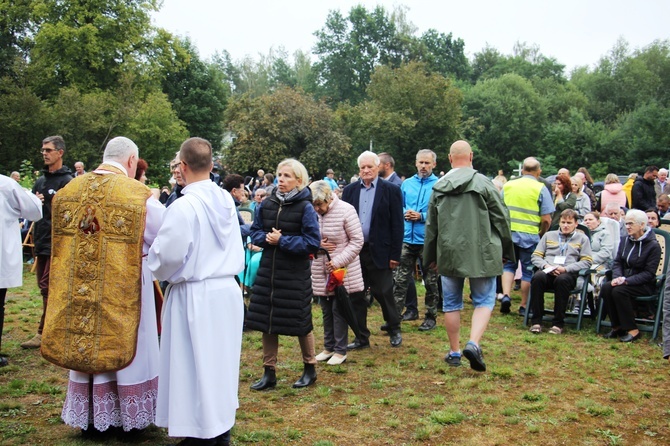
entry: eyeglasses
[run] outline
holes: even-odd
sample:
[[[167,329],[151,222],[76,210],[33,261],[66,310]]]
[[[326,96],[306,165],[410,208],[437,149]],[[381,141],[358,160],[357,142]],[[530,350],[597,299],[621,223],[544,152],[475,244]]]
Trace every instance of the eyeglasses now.
[[[636,222],[625,222],[625,226],[631,226],[639,223]]]
[[[43,148],[39,149],[40,153],[50,153],[54,151],[56,151],[59,149],[46,148]]]
[[[179,163],[172,163],[174,164],[170,164],[170,169],[173,170],[177,169],[180,165]]]

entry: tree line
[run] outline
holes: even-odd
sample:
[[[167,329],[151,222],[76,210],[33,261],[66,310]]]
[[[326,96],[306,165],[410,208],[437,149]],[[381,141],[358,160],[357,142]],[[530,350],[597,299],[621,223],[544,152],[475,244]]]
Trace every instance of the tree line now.
[[[82,160],[89,166],[98,162],[107,140],[121,134],[136,141],[149,165],[148,177],[164,185],[169,175],[167,164],[188,135],[208,138],[228,171],[251,174],[259,168],[271,169],[288,156],[300,159],[314,177],[321,177],[329,167],[346,175],[356,172],[355,157],[365,149],[390,152],[396,160],[396,170],[405,175],[414,174],[414,155],[419,149],[430,148],[438,154],[438,169],[447,170],[447,149],[456,138],[468,139],[476,153],[474,167],[491,176],[502,168],[508,175],[526,155],[539,157],[547,174],[563,166],[573,169],[586,165],[596,178],[611,172],[626,174],[650,164],[665,166],[670,158],[670,105],[670,41],[661,39],[633,51],[623,39],[591,67],[576,67],[569,75],[557,59],[542,54],[537,46],[518,42],[509,55],[489,46],[466,58],[464,40],[432,28],[419,35],[404,6],[394,8],[354,6],[347,13],[331,10],[323,26],[314,32],[317,39],[311,55],[300,50],[290,55],[279,47],[256,59],[233,60],[224,49],[205,61],[190,41],[151,25],[150,14],[159,9],[159,0],[40,0],[3,1],[0,16],[0,132],[0,171],[7,172],[31,165],[40,166],[39,142],[45,135],[62,134],[68,145],[66,163]]]

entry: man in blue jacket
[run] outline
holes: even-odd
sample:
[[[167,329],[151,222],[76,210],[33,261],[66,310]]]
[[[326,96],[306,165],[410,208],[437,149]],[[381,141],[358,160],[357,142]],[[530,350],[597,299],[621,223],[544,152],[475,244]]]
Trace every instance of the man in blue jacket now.
[[[436,164],[436,154],[431,150],[424,149],[419,151],[416,155],[417,174],[404,181],[401,186],[401,191],[403,196],[404,232],[402,251],[399,265],[396,275],[396,282],[394,292],[394,298],[399,314],[406,304],[408,312],[418,313],[416,300],[405,302],[405,296],[418,259],[423,265],[423,254],[425,227],[429,201],[433,186],[439,180],[432,172]],[[438,296],[437,275],[434,270],[424,269],[423,276],[426,292],[425,298],[426,312],[425,319],[418,330],[427,331],[436,327],[437,304]]]

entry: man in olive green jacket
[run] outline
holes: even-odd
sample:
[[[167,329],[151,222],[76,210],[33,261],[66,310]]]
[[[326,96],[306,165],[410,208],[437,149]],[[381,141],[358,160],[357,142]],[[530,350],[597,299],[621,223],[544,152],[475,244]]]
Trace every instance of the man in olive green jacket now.
[[[486,370],[479,342],[487,326],[495,303],[496,277],[502,274],[503,258],[514,261],[514,250],[507,212],[499,193],[490,180],[472,168],[473,153],[467,141],[457,141],[451,146],[449,157],[452,169],[434,185],[428,208],[424,249],[424,262],[430,268],[436,268],[441,277],[443,290],[443,308],[445,315],[445,325],[450,343],[450,351],[444,360],[450,365],[459,367],[461,358],[459,343],[460,313],[463,307],[463,285],[465,277],[469,278],[472,299],[475,307],[472,322],[470,339],[463,351],[463,355],[470,361],[471,368],[477,371]]]

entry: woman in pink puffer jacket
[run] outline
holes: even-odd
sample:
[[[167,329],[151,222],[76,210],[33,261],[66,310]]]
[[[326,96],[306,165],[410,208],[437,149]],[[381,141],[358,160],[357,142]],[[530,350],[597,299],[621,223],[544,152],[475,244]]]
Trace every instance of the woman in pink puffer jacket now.
[[[329,184],[324,181],[316,181],[310,185],[313,205],[318,215],[320,229],[322,238],[321,247],[329,252],[331,261],[324,255],[320,255],[311,263],[313,296],[318,296],[323,314],[324,338],[324,350],[315,358],[319,361],[327,361],[331,365],[338,365],[346,361],[346,349],[348,341],[348,324],[338,310],[337,302],[332,292],[326,290],[328,275],[335,269],[346,267],[347,271],[343,284],[352,298],[358,293],[364,294],[364,283],[359,260],[359,253],[362,248],[364,240],[359,218],[354,207],[338,198],[332,191]]]

